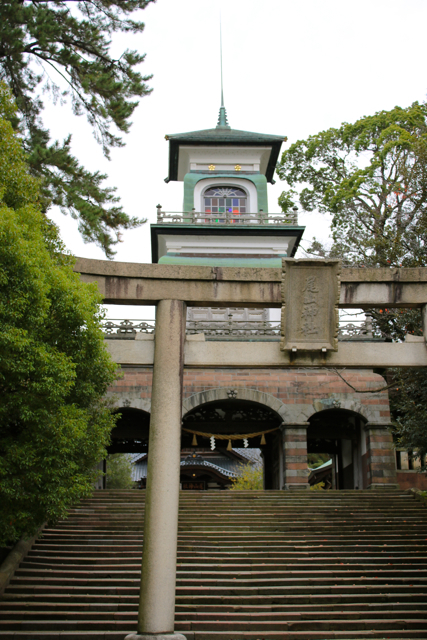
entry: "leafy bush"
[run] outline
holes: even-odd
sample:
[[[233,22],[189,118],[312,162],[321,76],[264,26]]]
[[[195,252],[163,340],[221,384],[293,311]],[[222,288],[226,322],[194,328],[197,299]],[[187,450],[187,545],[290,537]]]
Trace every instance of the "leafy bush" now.
[[[125,489],[131,489],[135,486],[132,480],[132,466],[128,454],[112,454],[107,457],[107,464],[106,483],[107,489],[112,489],[116,490]]]
[[[232,485],[229,490],[263,490],[263,469],[257,466],[247,463],[246,464],[242,463],[239,470],[239,476],[232,479]]]
[[[310,486],[310,490],[315,491],[320,491],[324,489],[325,483],[324,482],[320,482]]]

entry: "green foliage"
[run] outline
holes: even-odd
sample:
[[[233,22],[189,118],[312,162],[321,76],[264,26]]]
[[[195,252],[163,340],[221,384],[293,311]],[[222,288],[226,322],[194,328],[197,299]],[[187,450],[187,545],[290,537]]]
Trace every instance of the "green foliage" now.
[[[365,266],[422,266],[425,262],[427,194],[427,105],[416,103],[405,109],[399,107],[362,118],[353,124],[344,123],[337,129],[333,128],[297,142],[284,152],[277,172],[288,184],[290,189],[282,193],[279,202],[285,212],[295,204],[295,185],[302,185],[299,200],[304,211],[316,211],[333,214],[332,227],[333,245],[329,255],[342,258],[346,264]],[[315,245],[310,251],[319,254],[323,248]]]
[[[310,486],[310,490],[313,491],[320,491],[324,489],[325,484],[324,482],[320,482]]]
[[[106,483],[107,489],[121,490],[134,488],[135,484],[132,480],[132,466],[128,454],[112,454],[107,457],[107,466]]]
[[[232,485],[229,490],[263,490],[263,471],[262,467],[248,463],[245,464],[241,463],[239,470],[239,476],[232,479]]]
[[[151,76],[143,77],[136,67],[142,63],[145,56],[127,49],[115,58],[111,52],[111,37],[116,32],[139,34],[144,30],[144,24],[131,18],[131,14],[146,7],[152,0],[82,0],[78,2],[26,0],[6,0],[0,3],[0,79],[9,84],[18,106],[18,113],[8,116],[15,127],[19,127],[32,174],[43,179],[42,190],[44,210],[51,203],[59,206],[63,212],[79,219],[79,229],[85,241],[93,241],[103,248],[108,258],[114,254],[113,247],[120,239],[120,230],[133,228],[144,221],[127,215],[119,204],[114,189],[103,184],[107,176],[98,172],[88,172],[71,153],[71,137],[66,131],[64,141],[51,141],[49,131],[44,127],[41,117],[43,106],[42,93],[49,93],[56,103],[70,99],[73,113],[78,116],[85,114],[107,158],[111,148],[124,145],[120,134],[129,132],[131,117],[139,98],[151,93],[146,84]]]
[[[326,453],[325,454],[319,453],[311,453],[307,455],[308,467],[312,469],[314,469],[320,466],[329,460],[330,460],[330,455]]]
[[[301,183],[300,203],[306,211],[332,212],[332,248],[328,251],[315,239],[309,250],[314,255],[342,258],[344,265],[385,267],[390,266],[418,267],[426,265],[427,195],[427,105],[415,103],[405,109],[399,107],[362,118],[353,124],[343,123],[339,129],[330,129],[296,143],[284,152],[278,172],[291,188]],[[397,388],[390,393],[391,407],[399,446],[414,449],[422,454],[427,452],[427,370],[395,369],[387,373],[388,382],[397,382]],[[369,311],[373,319],[374,326],[387,340],[402,341],[406,334],[422,335],[420,310],[378,309]],[[289,190],[282,194],[280,201],[286,211],[292,204]]]
[[[426,470],[425,461],[427,450],[427,374],[425,369],[395,369],[390,372],[397,385],[396,391],[390,397],[392,412],[394,419],[395,434],[398,446],[408,449],[412,449],[424,462],[422,469]]]
[[[8,119],[14,110],[5,85],[0,85],[0,421],[0,546],[32,534],[44,521],[52,522],[65,515],[67,507],[91,491],[94,477],[93,467],[103,457],[115,419],[101,398],[116,376],[115,366],[105,349],[100,324],[100,298],[95,286],[83,284],[73,270],[73,258],[65,254],[56,227],[41,213],[38,181],[28,173],[22,148]]]

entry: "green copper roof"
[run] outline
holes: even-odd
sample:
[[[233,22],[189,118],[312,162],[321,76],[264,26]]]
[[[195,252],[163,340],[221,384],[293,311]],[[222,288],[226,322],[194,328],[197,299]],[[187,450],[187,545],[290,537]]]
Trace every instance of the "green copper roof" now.
[[[169,142],[169,176],[165,181],[177,180],[178,173],[179,147],[187,145],[214,146],[230,146],[234,145],[245,146],[271,146],[271,151],[266,173],[267,182],[273,182],[273,177],[279,154],[282,142],[288,140],[284,136],[265,134],[232,129],[228,123],[225,107],[222,105],[220,109],[217,127],[210,129],[167,135],[165,137]]]
[[[165,138],[171,142],[175,142],[191,144],[196,143],[216,143],[246,143],[258,145],[282,143],[286,138],[283,136],[265,134],[232,129],[226,125],[218,125],[216,128],[177,134],[166,135]]]

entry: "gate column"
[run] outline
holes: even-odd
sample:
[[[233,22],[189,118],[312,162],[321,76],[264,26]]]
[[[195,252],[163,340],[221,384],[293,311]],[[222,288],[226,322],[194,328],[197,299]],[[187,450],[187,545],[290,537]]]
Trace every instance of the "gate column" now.
[[[364,427],[366,434],[368,477],[368,489],[399,489],[399,485],[397,481],[395,455],[393,447],[393,439],[389,429],[392,425],[389,423],[376,423],[368,422]]]
[[[186,315],[186,304],[178,300],[162,300],[157,304],[150,430],[144,529],[143,553],[138,621],[138,634],[127,635],[126,640],[139,640],[167,635],[169,640],[185,640],[185,636],[174,633],[179,493],[183,364]]]
[[[283,479],[284,489],[295,490],[308,489],[309,487],[307,480],[309,474],[307,462],[307,434],[308,422],[302,422],[300,423],[290,423],[282,424],[281,428],[283,439],[283,464],[284,470]]]

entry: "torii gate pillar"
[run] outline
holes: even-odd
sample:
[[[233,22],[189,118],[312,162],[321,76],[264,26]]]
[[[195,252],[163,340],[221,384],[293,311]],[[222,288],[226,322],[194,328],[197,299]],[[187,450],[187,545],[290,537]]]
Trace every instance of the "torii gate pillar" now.
[[[152,396],[144,528],[144,538],[138,623],[138,633],[126,636],[126,640],[161,640],[164,636],[169,640],[186,640],[184,635],[174,633],[177,552],[180,469],[182,386],[186,313],[186,305],[178,300],[162,300],[157,304],[155,347],[152,390]]]

